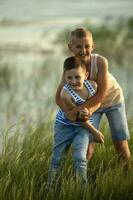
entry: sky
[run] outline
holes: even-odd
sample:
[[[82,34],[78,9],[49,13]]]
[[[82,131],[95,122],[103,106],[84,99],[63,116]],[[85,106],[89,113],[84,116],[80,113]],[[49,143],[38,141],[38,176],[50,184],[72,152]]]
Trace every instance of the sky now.
[[[109,16],[116,17],[127,17],[132,16],[133,10],[133,1],[131,0],[81,0],[83,1],[77,0],[72,0],[74,1],[68,0],[27,0],[0,0],[0,19],[21,20],[46,20],[56,18],[88,18],[88,17],[92,18],[96,18]]]

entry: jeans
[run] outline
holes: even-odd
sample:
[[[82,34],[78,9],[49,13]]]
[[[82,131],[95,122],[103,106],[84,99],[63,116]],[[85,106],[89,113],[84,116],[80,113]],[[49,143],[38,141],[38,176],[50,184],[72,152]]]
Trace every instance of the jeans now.
[[[98,130],[99,124],[103,114],[105,114],[108,120],[111,132],[111,134],[113,141],[119,141],[126,140],[130,138],[128,127],[126,116],[125,109],[125,105],[126,104],[123,103],[119,104],[105,108],[101,108],[99,109],[92,115],[93,119],[93,124]]]
[[[79,126],[71,126],[65,125],[59,122],[57,122],[56,121],[55,126],[54,143],[52,159],[51,164],[49,171],[48,182],[49,184],[53,180],[55,175],[57,171],[59,172],[60,161],[61,161],[63,154],[68,147],[72,144],[72,152],[74,165],[74,169],[76,177],[78,177],[82,179],[83,183],[86,183],[87,181],[87,161],[86,156],[89,140],[92,137],[88,130],[86,128]]]

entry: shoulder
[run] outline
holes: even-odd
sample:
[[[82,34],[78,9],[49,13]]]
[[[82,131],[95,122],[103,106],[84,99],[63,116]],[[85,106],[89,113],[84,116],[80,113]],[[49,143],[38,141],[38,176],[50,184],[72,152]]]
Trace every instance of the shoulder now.
[[[108,62],[107,58],[103,57],[105,56],[98,55],[97,58],[97,63],[98,73],[99,75],[102,74],[100,75],[107,74],[108,70]]]
[[[64,88],[65,87],[63,87],[60,94],[61,96],[61,98],[64,104],[68,110],[70,110],[74,108],[75,106],[74,100],[71,96]]]
[[[96,82],[92,80],[88,80],[90,84],[91,84],[95,91],[96,89],[97,91],[97,83]]]
[[[103,57],[105,56],[98,55],[97,58],[97,62],[98,66],[101,66],[108,67],[108,62],[107,58]]]
[[[70,100],[71,98],[70,94],[66,91],[64,87],[63,87],[61,91],[60,95],[63,100]]]

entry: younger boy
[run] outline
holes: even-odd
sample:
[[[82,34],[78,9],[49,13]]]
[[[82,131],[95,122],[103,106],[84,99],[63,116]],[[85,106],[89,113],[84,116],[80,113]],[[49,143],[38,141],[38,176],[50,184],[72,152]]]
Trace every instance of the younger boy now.
[[[51,166],[49,171],[48,184],[52,184],[51,183],[54,178],[59,168],[59,163],[61,159],[63,154],[69,145],[72,144],[73,150],[73,154],[74,168],[76,176],[80,177],[85,184],[87,181],[87,161],[86,157],[87,149],[89,142],[93,140],[93,136],[96,141],[102,143],[104,142],[104,138],[103,134],[92,126],[93,120],[92,118],[88,119],[86,115],[84,122],[80,122],[80,115],[82,115],[82,112],[86,113],[86,110],[82,111],[79,114],[78,118],[70,121],[62,110],[60,109],[56,116],[55,126],[54,145]],[[86,68],[85,63],[79,60],[74,57],[70,57],[65,60],[64,65],[64,78],[66,83],[61,91],[61,97],[65,106],[68,111],[83,103],[89,98],[94,95],[95,95],[95,91],[96,87],[95,82],[90,83],[87,79],[88,75]]]

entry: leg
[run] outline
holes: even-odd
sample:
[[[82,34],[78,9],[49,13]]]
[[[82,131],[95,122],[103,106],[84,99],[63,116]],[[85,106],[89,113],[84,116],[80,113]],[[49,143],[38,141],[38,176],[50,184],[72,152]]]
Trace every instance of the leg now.
[[[112,142],[114,143],[114,146],[117,152],[123,160],[127,162],[128,160],[130,163],[131,155],[128,145],[128,141],[126,140],[122,140],[124,141],[116,141]]]
[[[95,144],[96,143],[92,142],[88,144],[87,155],[87,159],[90,161],[94,153],[95,148]]]
[[[59,165],[62,158],[63,154],[67,148],[72,142],[74,136],[72,135],[74,134],[72,129],[72,128],[66,125],[64,125],[60,123],[56,123],[55,126],[54,144],[52,159],[50,169],[49,167],[48,181],[47,181],[49,186],[50,185],[51,185],[55,179],[56,176],[59,169]]]
[[[76,176],[76,178],[81,178],[84,184],[85,183],[87,182],[87,161],[86,157],[87,149],[89,141],[89,134],[88,130],[82,127],[76,127],[77,133],[73,140],[72,147],[73,145],[73,152],[74,168]]]
[[[99,124],[103,113],[102,114],[102,109],[100,109],[94,113],[93,114],[92,116],[93,120],[93,125],[97,130],[99,128]],[[90,142],[88,146],[87,155],[87,159],[90,160],[91,160],[92,157],[95,149],[95,142],[91,141]]]
[[[130,150],[129,150],[127,138],[128,139],[130,138],[128,128],[126,116],[125,109],[125,105],[123,104],[117,104],[119,105],[112,106],[106,113],[109,123],[111,131],[113,142],[116,150],[118,154],[123,161],[128,162],[131,158]]]

